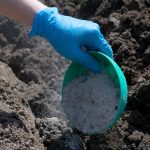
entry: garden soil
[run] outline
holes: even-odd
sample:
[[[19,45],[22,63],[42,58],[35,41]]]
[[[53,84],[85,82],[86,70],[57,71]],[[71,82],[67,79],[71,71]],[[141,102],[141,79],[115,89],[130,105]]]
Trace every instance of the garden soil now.
[[[61,13],[84,19],[92,20],[101,26],[101,30],[112,47],[114,52],[114,57],[116,61],[122,69],[126,77],[129,91],[128,96],[128,103],[125,111],[121,118],[113,128],[108,130],[105,134],[90,136],[81,133],[68,127],[65,121],[65,117],[60,106],[61,96],[61,84],[64,73],[70,61],[65,59],[55,52],[48,42],[40,38],[29,39],[27,34],[31,29],[1,16],[0,19],[0,149],[5,150],[41,150],[45,149],[52,150],[120,150],[148,150],[150,147],[150,47],[149,43],[150,39],[150,0],[144,0],[65,0],[61,1],[55,0],[45,0],[46,5],[58,7]]]

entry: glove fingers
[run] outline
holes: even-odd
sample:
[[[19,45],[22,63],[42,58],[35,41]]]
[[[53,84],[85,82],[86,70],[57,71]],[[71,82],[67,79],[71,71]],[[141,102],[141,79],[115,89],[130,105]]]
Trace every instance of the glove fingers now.
[[[98,50],[103,53],[107,55],[112,58],[113,58],[113,52],[110,46],[106,40],[103,35],[100,31],[100,27],[96,24],[95,25],[96,27],[92,29],[91,30],[85,39],[82,40],[81,44],[85,44],[83,45],[85,46],[87,50]]]
[[[104,38],[99,37],[99,39],[97,41],[97,46],[98,50],[99,50],[103,53],[107,55],[112,58],[113,58],[113,53],[112,49],[108,43]]]
[[[91,55],[84,51],[81,50],[80,49],[76,55],[72,55],[74,56],[74,60],[78,63],[81,64],[91,70],[95,72],[100,72],[101,70],[100,64],[95,60],[97,59],[94,59]]]
[[[113,53],[112,49],[108,43],[103,37],[103,39],[100,37],[97,38],[96,36],[90,43],[87,44],[89,45],[85,45],[86,50],[88,51],[92,50],[99,51],[103,53],[112,58],[113,58]]]

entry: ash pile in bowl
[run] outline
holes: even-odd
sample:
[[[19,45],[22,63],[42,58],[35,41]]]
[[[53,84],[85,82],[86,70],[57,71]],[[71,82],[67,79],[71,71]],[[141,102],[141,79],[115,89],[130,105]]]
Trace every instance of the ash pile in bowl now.
[[[105,131],[112,121],[116,115],[118,110],[119,98],[119,89],[114,86],[113,82],[109,76],[105,73],[103,72],[99,74],[91,73],[87,75],[82,75],[78,77],[73,80],[67,85],[64,87],[62,97],[62,104],[65,112],[69,121],[69,122],[73,128],[75,128],[84,133],[89,133],[87,134],[96,133],[101,133]]]

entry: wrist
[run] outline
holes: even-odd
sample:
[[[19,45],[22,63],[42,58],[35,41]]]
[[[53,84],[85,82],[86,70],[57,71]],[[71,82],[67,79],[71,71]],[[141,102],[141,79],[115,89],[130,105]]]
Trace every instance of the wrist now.
[[[33,4],[33,8],[32,8],[35,13],[35,15],[39,12],[47,8],[47,6],[42,3],[38,1],[37,2],[34,6]]]
[[[34,6],[33,4],[32,6],[31,10],[32,8],[32,13],[31,18],[30,25],[33,25],[33,22],[36,15],[41,11],[47,8],[47,6],[42,3],[38,1],[37,0],[35,4],[34,2]]]
[[[49,22],[53,22],[56,15],[57,13],[58,15],[58,11],[56,7],[50,7],[52,8],[46,7],[45,8],[41,10],[39,8],[38,10],[34,17],[33,21],[32,28],[31,32],[29,33],[29,37],[36,36],[36,35],[44,37],[42,36],[46,34],[47,23],[48,24],[49,24],[51,23]],[[51,24],[52,25],[54,23]]]

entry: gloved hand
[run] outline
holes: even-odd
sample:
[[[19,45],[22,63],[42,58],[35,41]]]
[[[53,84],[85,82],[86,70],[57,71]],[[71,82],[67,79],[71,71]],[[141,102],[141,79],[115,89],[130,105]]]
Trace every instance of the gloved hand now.
[[[112,50],[100,31],[99,25],[95,23],[90,21],[82,20],[67,16],[66,16],[59,14],[57,8],[53,7],[51,8],[47,8],[43,10],[36,14],[36,15],[33,22],[32,30],[29,34],[29,36],[33,36],[38,35],[47,39],[56,50],[58,52],[65,57],[83,65],[95,72],[99,72],[100,71],[100,67],[98,62],[90,55],[85,51],[81,49],[83,48],[83,47],[89,50],[98,50],[112,58],[113,56]]]

